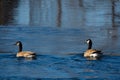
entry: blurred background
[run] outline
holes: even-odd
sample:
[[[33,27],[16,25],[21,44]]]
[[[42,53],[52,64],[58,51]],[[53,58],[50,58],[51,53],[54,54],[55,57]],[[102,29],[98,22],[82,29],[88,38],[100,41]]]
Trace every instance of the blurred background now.
[[[29,25],[48,26],[67,27],[74,27],[93,26],[110,26],[111,28],[111,25],[116,26],[114,25],[119,25],[120,21],[120,1],[118,0],[80,0],[34,0],[0,0],[0,24],[3,25],[13,25],[11,24],[18,25]]]

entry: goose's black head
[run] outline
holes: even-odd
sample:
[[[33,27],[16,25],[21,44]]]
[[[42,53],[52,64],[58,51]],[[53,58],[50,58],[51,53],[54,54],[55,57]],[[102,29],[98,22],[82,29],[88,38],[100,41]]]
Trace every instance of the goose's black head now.
[[[17,41],[15,44],[15,45],[20,46],[22,45],[22,42],[21,41]]]
[[[88,44],[92,43],[92,40],[91,39],[87,39],[86,42]]]
[[[20,47],[19,48],[18,52],[21,52],[22,50],[22,42],[20,41],[18,41],[14,44]]]
[[[92,40],[91,39],[87,39],[86,42],[88,45],[88,49],[91,49],[92,47]]]

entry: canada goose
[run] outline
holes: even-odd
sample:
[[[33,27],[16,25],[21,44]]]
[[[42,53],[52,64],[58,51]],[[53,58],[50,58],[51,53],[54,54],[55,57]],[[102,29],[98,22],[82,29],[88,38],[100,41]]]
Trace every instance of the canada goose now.
[[[19,48],[18,52],[16,56],[16,57],[20,57],[31,58],[35,58],[36,54],[34,52],[28,51],[22,51],[23,46],[22,48],[22,42],[20,41],[18,41],[14,44],[17,45]]]
[[[102,53],[100,50],[92,49],[92,40],[91,39],[87,39],[86,42],[88,44],[88,48],[84,53],[84,57],[89,57],[92,58],[90,57],[97,58],[101,57]]]

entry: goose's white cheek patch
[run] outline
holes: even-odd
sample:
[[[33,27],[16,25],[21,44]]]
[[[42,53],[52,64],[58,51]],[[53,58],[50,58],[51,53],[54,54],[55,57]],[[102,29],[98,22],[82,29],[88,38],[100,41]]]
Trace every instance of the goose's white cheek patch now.
[[[18,46],[19,46],[19,43],[15,44]]]
[[[91,41],[87,40],[87,44]]]

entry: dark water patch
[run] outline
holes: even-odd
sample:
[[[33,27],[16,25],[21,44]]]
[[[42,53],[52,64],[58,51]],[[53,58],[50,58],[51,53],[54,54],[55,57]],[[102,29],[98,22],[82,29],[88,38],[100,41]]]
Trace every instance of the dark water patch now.
[[[29,79],[33,80],[45,78],[51,78],[55,79],[60,78],[72,78],[76,77],[76,79],[81,79],[92,80],[96,79],[100,80],[105,79],[110,79],[110,80],[114,79],[118,79],[119,78],[120,70],[118,61],[113,63],[112,61],[116,61],[120,58],[116,57],[112,57],[106,56],[104,57],[100,60],[95,60],[93,61],[85,59],[82,55],[71,55],[65,56],[51,55],[38,55],[36,60],[27,60],[23,58],[23,59],[18,60],[15,56],[16,55],[10,54],[2,54],[0,55],[1,71],[0,69],[1,75],[2,77],[0,78],[7,79]],[[6,75],[6,73],[8,74],[10,75]]]
[[[23,77],[19,77],[15,76],[14,78],[14,75],[12,78],[10,77],[3,78],[5,77],[0,77],[0,79],[5,80],[17,80],[15,79],[20,80],[79,80],[79,78],[35,78]]]

